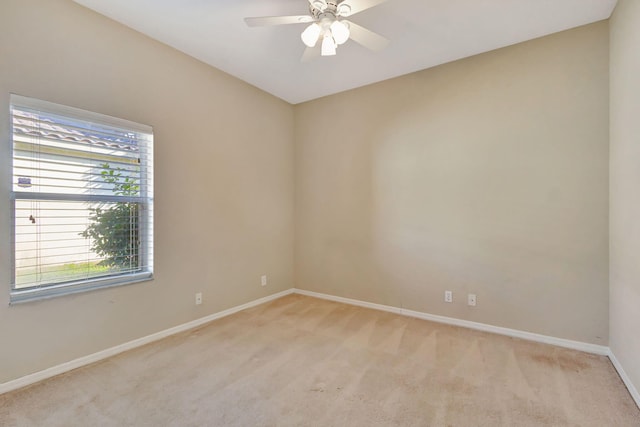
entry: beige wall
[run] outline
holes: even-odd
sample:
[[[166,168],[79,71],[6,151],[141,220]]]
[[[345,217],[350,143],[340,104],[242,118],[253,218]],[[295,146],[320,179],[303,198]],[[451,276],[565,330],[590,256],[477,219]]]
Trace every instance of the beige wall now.
[[[0,273],[0,383],[292,287],[293,266],[293,107],[255,88],[79,6],[69,0],[2,0],[0,8]],[[8,307],[10,272],[10,225],[9,96],[10,92],[112,115],[153,126],[155,134],[155,281]],[[203,291],[204,304],[194,306],[194,292]],[[259,286],[262,273],[270,277],[267,287]]]
[[[640,286],[640,61],[640,2],[636,0],[619,0],[610,23],[611,86],[610,119],[610,167],[611,171],[610,192],[610,230],[611,236],[610,253],[610,347],[636,388],[640,389]]]
[[[10,178],[8,101],[11,92],[121,117],[154,126],[156,170],[155,241],[156,279],[151,282],[8,307],[10,271],[10,211],[4,202],[0,214],[0,383],[294,286],[306,289],[604,345],[608,344],[608,25],[599,23],[293,107],[231,77],[66,0],[3,0],[0,12],[0,141],[0,200],[9,200]],[[478,307],[469,309],[464,302],[467,291],[478,294]],[[455,304],[442,303],[443,290],[454,290]],[[196,291],[204,292],[204,305],[196,307],[192,301]],[[269,274],[269,285],[263,289],[258,283],[260,274]],[[294,181],[295,185],[295,282],[294,277]]]
[[[608,344],[608,23],[601,22],[296,106],[296,215],[295,284],[299,288],[597,344]],[[476,293],[478,304],[474,309],[466,306],[466,293]],[[454,304],[443,303],[444,290],[454,291]]]

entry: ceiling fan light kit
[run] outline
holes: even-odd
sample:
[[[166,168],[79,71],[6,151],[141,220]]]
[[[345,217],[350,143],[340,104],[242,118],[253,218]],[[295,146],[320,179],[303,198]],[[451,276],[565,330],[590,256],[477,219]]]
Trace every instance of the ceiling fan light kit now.
[[[323,39],[322,45],[321,48],[321,55],[324,56],[331,56],[336,55],[336,45],[332,37],[328,34],[326,34]]]
[[[341,45],[345,43],[349,39],[350,33],[348,25],[340,21],[336,20],[331,23],[330,27],[330,31],[332,36],[334,40],[337,45]]]
[[[301,34],[301,38],[303,42],[306,46],[311,48],[315,47],[320,36],[322,29],[317,23],[313,23],[307,27]]]
[[[244,18],[248,26],[268,26],[303,23],[312,23],[301,32],[301,40],[307,47],[302,60],[306,61],[318,56],[335,56],[337,47],[345,43],[350,39],[367,48],[376,51],[385,47],[388,43],[387,39],[365,28],[344,19],[342,19],[377,5],[387,0],[308,0],[310,15],[265,17]],[[319,39],[323,39],[319,46]]]
[[[321,53],[322,56],[330,56],[335,55],[337,46],[345,43],[349,38],[350,34],[348,25],[336,19],[331,20],[331,17],[323,16],[319,23],[313,23],[306,28],[301,34],[301,39],[306,46],[311,48],[315,47],[320,37],[324,40],[322,42]]]

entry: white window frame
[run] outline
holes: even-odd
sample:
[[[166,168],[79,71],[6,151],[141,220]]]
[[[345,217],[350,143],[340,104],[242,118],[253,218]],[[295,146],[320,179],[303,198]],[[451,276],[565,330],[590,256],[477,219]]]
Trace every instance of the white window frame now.
[[[98,196],[90,195],[82,196],[60,193],[39,193],[15,191],[12,182],[10,197],[11,221],[11,281],[10,304],[20,303],[99,289],[148,281],[153,279],[153,131],[152,127],[123,119],[32,98],[10,94],[10,110],[13,117],[13,106],[44,111],[68,118],[147,134],[151,136],[146,150],[141,155],[141,176],[146,177],[140,185],[140,196],[130,197],[125,200],[138,203],[140,212],[139,223],[140,257],[143,261],[141,271],[131,273],[107,275],[88,279],[69,282],[49,284],[38,287],[16,289],[16,252],[15,231],[16,217],[15,200],[77,201],[116,202],[124,201],[122,196]],[[13,120],[11,118],[10,139],[11,179],[13,180],[14,139]]]

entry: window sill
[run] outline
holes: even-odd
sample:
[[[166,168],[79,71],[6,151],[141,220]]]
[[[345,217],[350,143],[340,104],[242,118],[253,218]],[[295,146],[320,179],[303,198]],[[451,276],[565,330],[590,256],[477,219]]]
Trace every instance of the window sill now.
[[[129,274],[125,276],[100,278],[86,280],[56,285],[20,290],[12,290],[10,294],[10,299],[9,304],[12,305],[47,299],[90,291],[95,290],[127,285],[141,282],[153,280],[153,274],[150,272],[142,272],[144,273]]]

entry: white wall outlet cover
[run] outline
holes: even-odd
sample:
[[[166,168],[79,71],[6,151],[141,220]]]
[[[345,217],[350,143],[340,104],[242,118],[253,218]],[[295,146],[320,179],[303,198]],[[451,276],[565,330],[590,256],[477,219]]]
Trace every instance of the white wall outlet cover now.
[[[474,294],[468,294],[468,305],[471,306],[476,306],[476,295]]]
[[[453,300],[452,291],[445,291],[445,294],[444,301],[448,303],[452,303]]]
[[[196,293],[195,296],[195,304],[198,305],[202,304],[202,293]]]
[[[267,277],[268,276],[265,275],[261,276],[261,284],[262,286],[266,286],[267,284]]]

